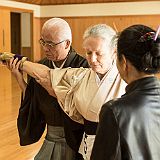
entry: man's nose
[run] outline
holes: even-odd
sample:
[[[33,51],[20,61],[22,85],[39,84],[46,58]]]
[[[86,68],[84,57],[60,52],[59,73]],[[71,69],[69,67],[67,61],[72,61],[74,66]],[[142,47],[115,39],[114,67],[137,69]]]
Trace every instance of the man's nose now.
[[[43,45],[43,49],[46,53],[47,51],[48,53],[49,49],[46,44],[44,47]]]

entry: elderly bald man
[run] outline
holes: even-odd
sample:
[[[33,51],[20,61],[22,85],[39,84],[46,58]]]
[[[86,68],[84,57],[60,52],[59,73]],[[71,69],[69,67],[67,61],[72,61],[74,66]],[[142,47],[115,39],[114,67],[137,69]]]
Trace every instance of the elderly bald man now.
[[[28,81],[28,85],[24,80],[22,74],[18,69],[14,68],[15,69],[9,68],[15,76],[23,92],[23,99],[19,110],[18,121],[18,128],[20,140],[20,145],[26,145],[34,143],[38,141],[41,137],[45,129],[45,126],[47,126],[47,133],[43,144],[39,152],[35,157],[35,160],[72,160],[76,159],[77,160],[81,159],[81,156],[78,151],[83,134],[84,130],[83,125],[80,124],[73,121],[63,112],[58,103],[56,98],[49,95],[47,91],[32,78]],[[39,63],[43,64],[51,68],[60,68],[73,67],[75,68],[83,66],[84,67],[88,67],[87,61],[73,50],[71,46],[72,40],[72,35],[70,27],[68,23],[64,20],[60,18],[52,18],[47,21],[43,25],[41,33],[41,37],[39,41],[43,49],[46,58],[42,59]]]

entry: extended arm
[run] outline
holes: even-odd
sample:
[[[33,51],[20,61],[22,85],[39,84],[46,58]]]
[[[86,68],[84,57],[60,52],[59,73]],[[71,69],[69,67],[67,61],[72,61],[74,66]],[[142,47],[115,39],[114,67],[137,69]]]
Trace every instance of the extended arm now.
[[[51,82],[50,72],[50,68],[46,66],[41,64],[35,63],[29,61],[25,61],[21,67],[21,71],[22,70],[34,78],[35,78],[35,80],[47,90],[49,94],[55,97],[56,97],[56,96],[52,87]]]

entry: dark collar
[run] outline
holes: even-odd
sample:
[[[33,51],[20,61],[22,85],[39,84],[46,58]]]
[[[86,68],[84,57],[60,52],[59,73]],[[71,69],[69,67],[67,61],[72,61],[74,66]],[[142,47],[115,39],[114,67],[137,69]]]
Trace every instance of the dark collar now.
[[[71,47],[68,54],[66,61],[63,67],[64,68],[68,67],[71,63],[75,57],[77,53],[76,52],[72,47]],[[44,60],[48,67],[53,68],[54,68],[51,60],[48,60],[45,56]]]
[[[69,66],[74,58],[75,58],[76,54],[76,51],[71,47],[67,57],[67,59],[65,63],[63,68],[65,68]]]
[[[160,88],[160,80],[156,77],[146,77],[144,78],[143,78],[136,80],[132,82],[128,85],[127,84],[126,90],[126,94],[127,94],[136,90],[141,90],[154,88],[157,87],[155,88]]]

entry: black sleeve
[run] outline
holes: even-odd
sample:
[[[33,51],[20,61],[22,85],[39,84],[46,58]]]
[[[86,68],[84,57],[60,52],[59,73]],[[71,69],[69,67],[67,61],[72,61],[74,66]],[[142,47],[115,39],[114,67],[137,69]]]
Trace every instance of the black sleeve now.
[[[44,131],[45,127],[45,124],[44,119],[42,114],[38,108],[38,103],[36,99],[34,89],[35,91],[34,85],[34,81],[35,80],[31,79],[26,89],[25,96],[24,100],[21,101],[17,122],[18,131],[20,140],[20,145],[26,145],[34,143],[38,141],[42,135]]]
[[[112,110],[110,107],[111,103],[107,103],[103,105],[100,113],[99,122],[97,130],[97,132],[93,148],[91,156],[91,160],[119,160],[121,159],[120,146],[120,137],[119,133],[118,126],[116,119]]]

